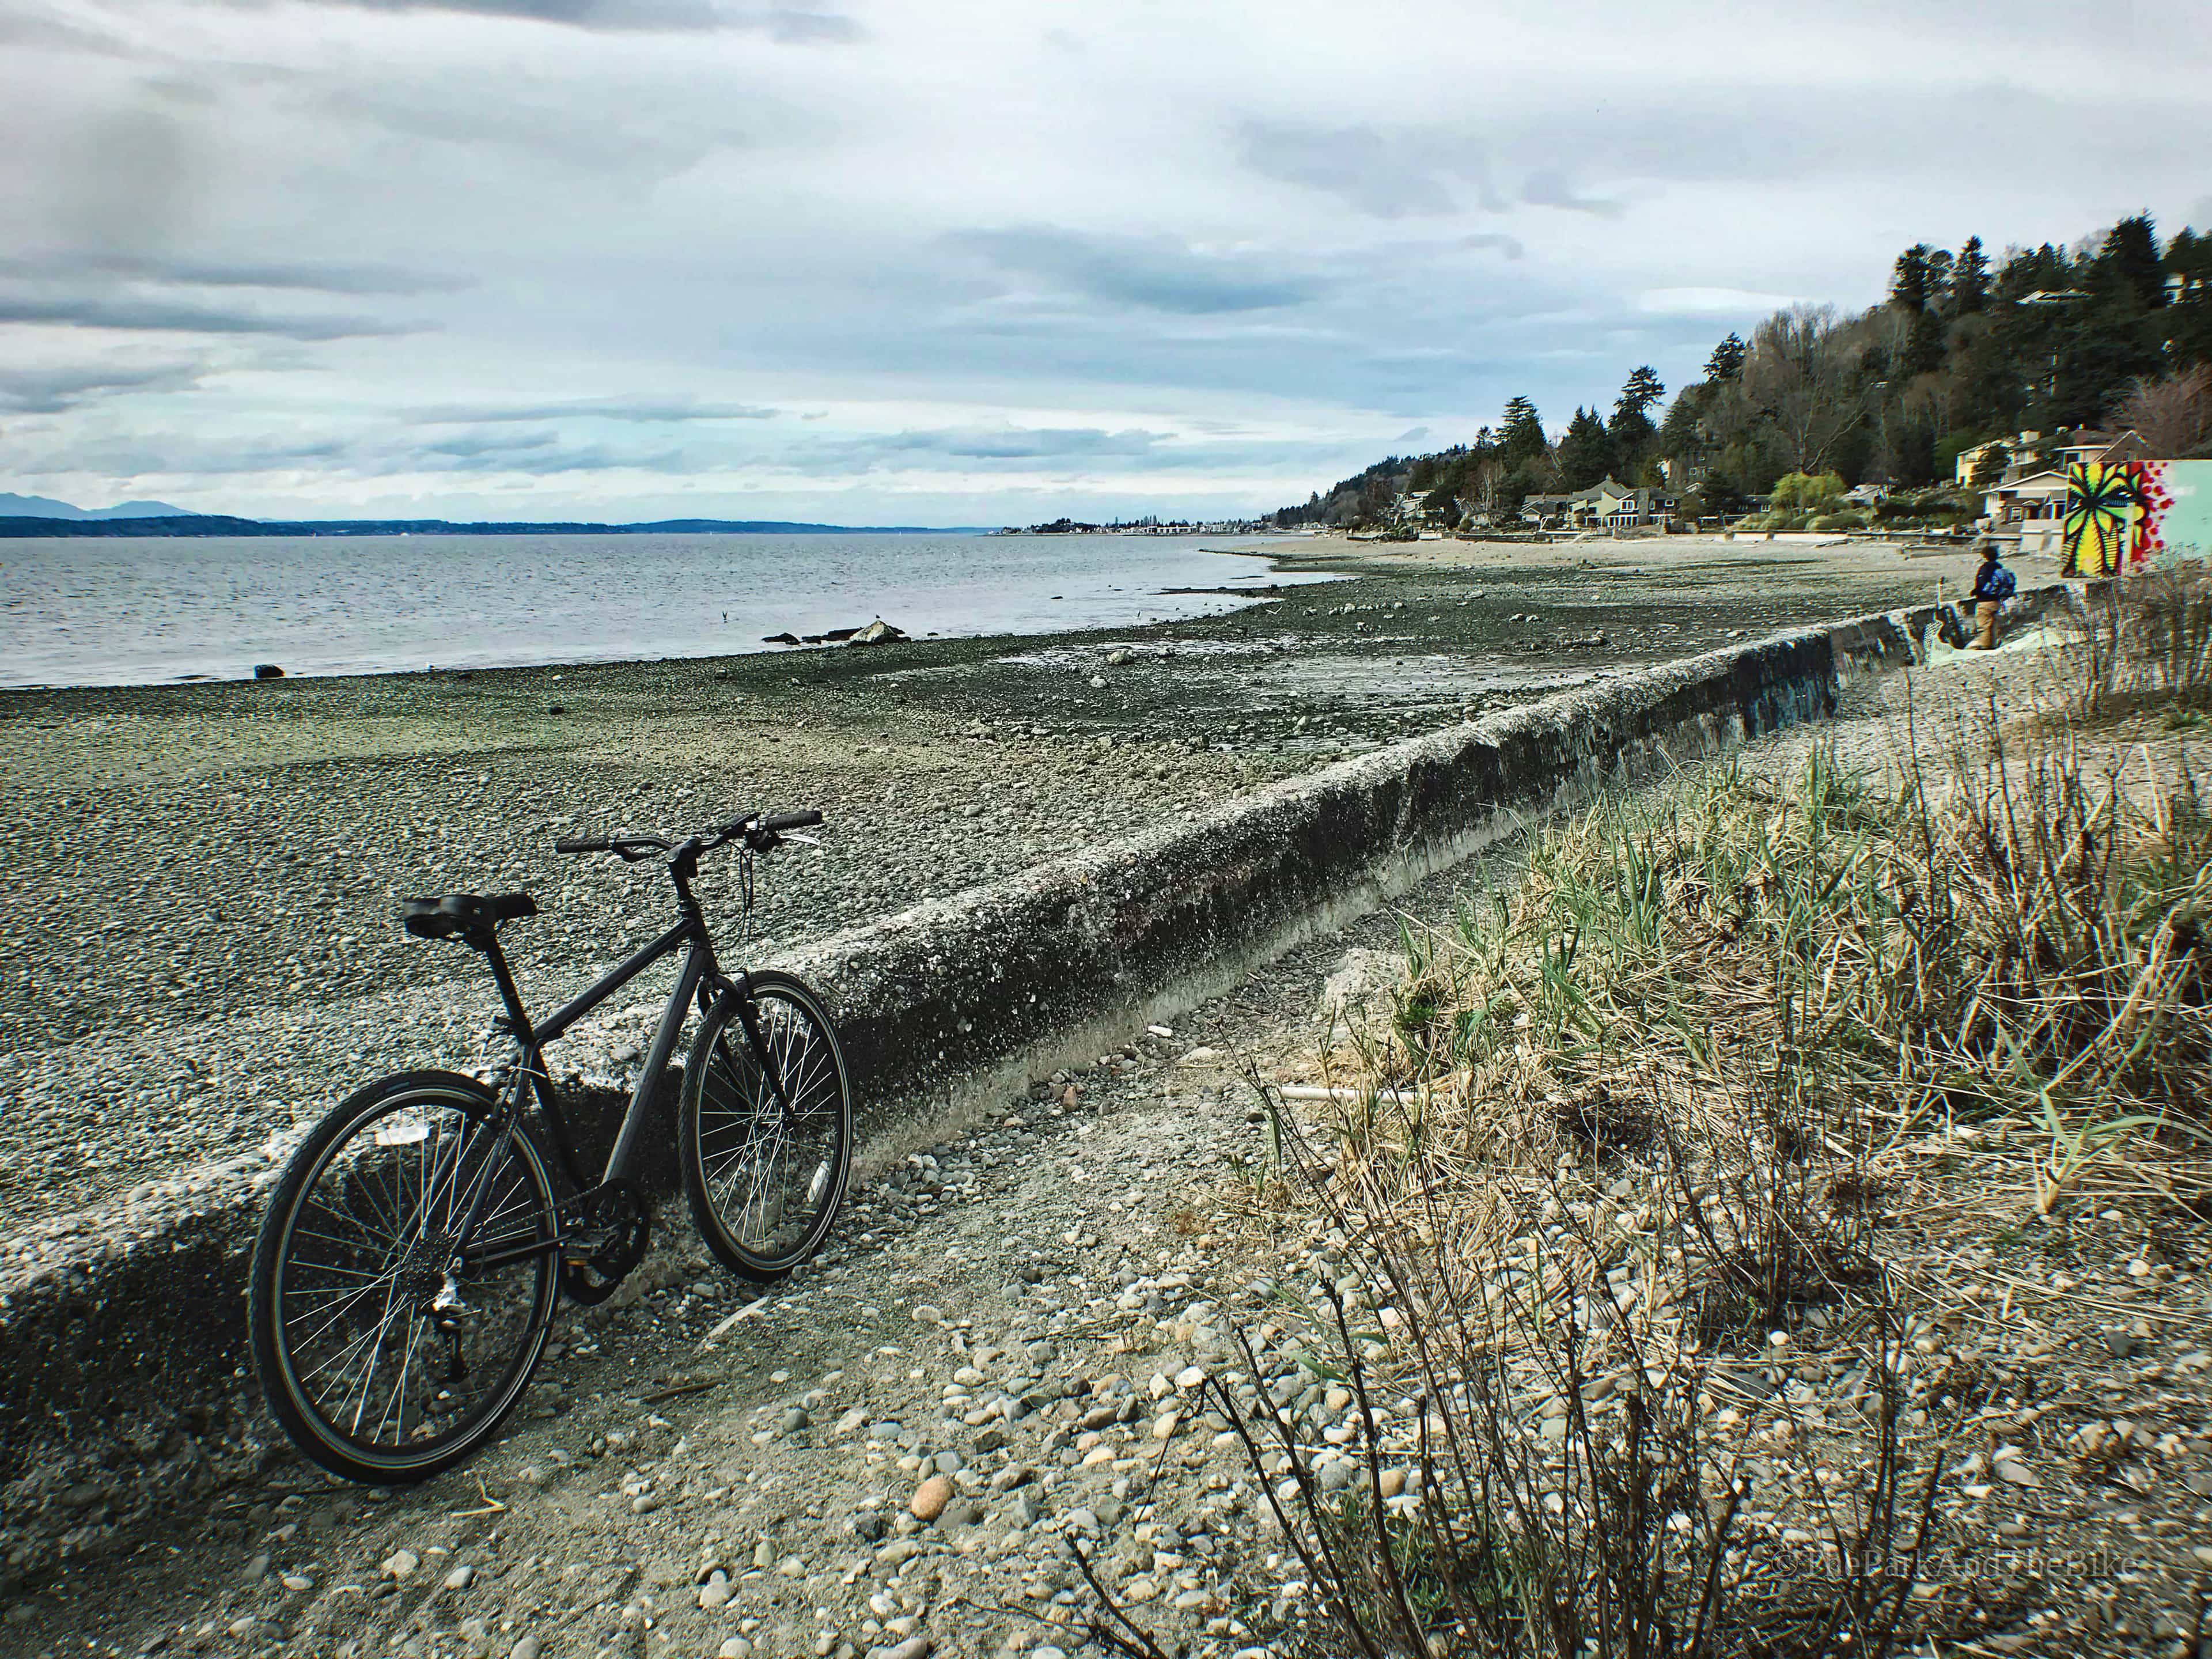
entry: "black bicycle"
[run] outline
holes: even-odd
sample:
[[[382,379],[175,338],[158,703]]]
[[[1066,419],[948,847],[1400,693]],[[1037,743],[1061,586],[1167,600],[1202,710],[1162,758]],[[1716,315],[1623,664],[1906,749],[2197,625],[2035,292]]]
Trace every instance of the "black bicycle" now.
[[[724,975],[692,886],[702,854],[734,843],[747,862],[742,887],[750,909],[752,860],[823,817],[807,811],[748,817],[674,842],[648,835],[559,841],[561,854],[610,853],[629,862],[665,854],[679,911],[677,924],[540,1024],[526,1012],[499,941],[498,927],[538,913],[527,893],[404,901],[403,925],[417,938],[458,940],[485,956],[505,1007],[498,1024],[514,1043],[512,1060],[489,1086],[459,1073],[418,1070],[384,1079],[356,1092],[315,1127],[283,1171],[258,1234],[249,1290],[249,1327],[257,1371],[274,1415],[304,1454],[336,1474],[380,1486],[422,1480],[467,1458],[489,1439],[525,1392],[544,1350],[558,1297],[600,1303],[644,1257],[649,1212],[632,1175],[649,1127],[649,1103],[696,1000],[702,1018],[686,1061],[678,1121],[678,1163],[693,1220],[713,1255],[743,1278],[771,1282],[812,1255],[833,1225],[849,1176],[853,1111],[847,1066],[828,1012],[802,981],[775,970]],[[543,1050],[643,969],[680,950],[686,955],[599,1182],[584,1180]],[[526,1105],[534,1097],[558,1164],[550,1164]]]

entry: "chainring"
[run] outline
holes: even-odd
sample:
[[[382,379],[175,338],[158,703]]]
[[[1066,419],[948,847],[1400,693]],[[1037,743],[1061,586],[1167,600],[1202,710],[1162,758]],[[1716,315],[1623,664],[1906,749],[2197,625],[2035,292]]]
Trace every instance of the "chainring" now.
[[[649,1245],[649,1214],[641,1195],[633,1182],[618,1177],[592,1193],[580,1209],[578,1222],[572,1232],[586,1253],[574,1254],[564,1249],[560,1273],[562,1290],[571,1300],[587,1306],[603,1303],[644,1258]]]

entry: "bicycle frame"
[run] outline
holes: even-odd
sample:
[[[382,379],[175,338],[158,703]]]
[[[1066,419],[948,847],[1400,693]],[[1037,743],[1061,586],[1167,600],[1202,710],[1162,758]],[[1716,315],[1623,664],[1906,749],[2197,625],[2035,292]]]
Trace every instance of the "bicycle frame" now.
[[[705,1012],[712,993],[736,994],[740,1024],[780,1107],[787,1113],[791,1107],[782,1080],[771,1062],[745,989],[721,973],[702,911],[690,886],[694,855],[672,863],[669,871],[678,894],[679,920],[669,930],[607,973],[540,1024],[530,1020],[495,932],[469,941],[484,954],[507,1011],[500,1022],[520,1045],[513,1091],[486,1168],[487,1174],[454,1237],[455,1268],[489,1267],[561,1249],[568,1234],[471,1259],[469,1252],[489,1188],[489,1175],[505,1157],[526,1092],[534,1093],[554,1137],[556,1151],[575,1193],[564,1209],[577,1206],[629,1176],[635,1165],[655,1087],[671,1060],[695,998]],[[681,949],[685,958],[647,1054],[599,1183],[586,1183],[542,1057],[544,1048],[644,970]]]
[[[635,1166],[653,1092],[671,1060],[695,997],[705,1006],[707,991],[728,986],[719,969],[702,917],[694,910],[647,946],[610,971],[541,1024],[533,1026],[523,1008],[503,959],[493,957],[493,969],[507,1007],[507,1025],[520,1044],[520,1078],[536,1095],[555,1136],[557,1151],[577,1187],[585,1187],[543,1059],[543,1051],[586,1014],[602,1005],[638,975],[681,949],[685,958],[648,1048],[601,1178],[602,1183],[627,1177]]]

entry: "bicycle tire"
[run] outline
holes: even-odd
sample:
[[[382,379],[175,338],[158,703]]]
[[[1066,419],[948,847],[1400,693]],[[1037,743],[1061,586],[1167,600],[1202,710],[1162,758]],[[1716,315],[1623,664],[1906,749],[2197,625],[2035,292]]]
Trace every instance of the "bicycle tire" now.
[[[523,1395],[542,1356],[558,1295],[556,1254],[551,1249],[464,1279],[462,1307],[434,1315],[428,1300],[443,1277],[437,1262],[447,1243],[422,1224],[441,1217],[457,1224],[478,1180],[494,1182],[477,1244],[519,1248],[557,1237],[556,1194],[543,1152],[520,1121],[497,1167],[487,1164],[496,1133],[497,1102],[482,1085],[460,1074],[422,1071],[388,1077],[359,1090],[324,1118],[295,1153],[277,1182],[258,1235],[249,1287],[249,1337],[263,1394],[279,1424],[304,1455],[333,1474],[368,1485],[417,1483],[467,1460],[489,1439]],[[410,1426],[409,1381],[418,1351],[423,1364],[416,1389],[429,1390]],[[402,1317],[405,1323],[387,1396],[385,1347]],[[471,1358],[493,1370],[489,1386],[463,1393]],[[346,1389],[336,1400],[308,1385],[325,1374]],[[371,1401],[383,1399],[368,1436],[361,1431]],[[345,1419],[357,1369],[361,1404]]]
[[[686,1069],[678,1120],[678,1162],[694,1223],[711,1253],[729,1270],[757,1284],[778,1280],[819,1249],[842,1206],[852,1165],[853,1109],[849,1075],[833,1022],[817,994],[793,975],[767,969],[747,977],[757,1023],[795,1115],[787,1118],[738,1016],[738,998],[726,993],[709,1011],[695,1039]],[[793,1192],[803,1194],[803,1209],[793,1212]]]

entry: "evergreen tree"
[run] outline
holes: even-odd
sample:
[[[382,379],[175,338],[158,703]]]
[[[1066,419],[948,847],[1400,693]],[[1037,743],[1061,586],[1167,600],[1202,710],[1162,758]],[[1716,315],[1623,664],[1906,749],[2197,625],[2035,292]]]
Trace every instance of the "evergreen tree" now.
[[[1653,368],[1649,364],[1640,366],[1632,372],[1625,384],[1616,406],[1616,415],[1632,413],[1644,415],[1664,396],[1665,388]]]
[[[1935,249],[1929,253],[1926,262],[1926,302],[1928,309],[1949,315],[1951,308],[1951,294],[1954,274],[1954,257],[1948,250]]]
[[[1946,347],[1945,328],[1941,313],[1932,309],[1923,309],[1911,313],[1907,336],[1899,358],[1898,368],[1907,376],[1934,373],[1943,367]]]
[[[2119,221],[2107,234],[2095,263],[2097,272],[2112,286],[2129,295],[2143,308],[2155,307],[2164,303],[2164,264],[2151,216],[2146,213]]]
[[[1646,463],[1661,457],[1704,476],[1696,492],[1706,506],[1765,491],[1788,471],[1897,483],[1948,482],[1952,459],[1969,441],[2033,428],[2109,424],[2131,388],[2212,362],[2212,237],[2185,228],[2163,249],[2148,214],[2122,220],[2075,253],[2053,242],[1991,255],[1979,237],[1967,238],[1954,257],[1923,242],[1898,256],[1884,302],[1861,316],[1835,320],[1785,312],[1760,326],[1752,347],[1734,333],[1714,347],[1701,379],[1675,397],[1655,429],[1664,392],[1648,366],[1630,376],[1608,421],[1599,410],[1581,409],[1554,447],[1530,399],[1514,398],[1498,429],[1486,428],[1470,444],[1424,457],[1392,458],[1285,514],[1338,525],[1418,481],[1422,493],[1490,513],[1508,511],[1522,494],[1644,477]]]
[[[2166,263],[2167,272],[2182,279],[2177,301],[2163,309],[2159,321],[2166,337],[2167,350],[2177,367],[2212,362],[2212,235],[2200,235],[2185,228],[2168,245]]]
[[[1658,429],[1656,446],[1660,455],[1673,458],[1690,458],[1702,452],[1706,441],[1701,422],[1704,408],[1716,389],[1708,382],[1686,387],[1670,404]]]
[[[1583,489],[1606,479],[1615,469],[1618,459],[1612,437],[1595,410],[1578,407],[1559,446],[1558,460],[1564,483],[1570,490]]]
[[[1618,464],[1623,471],[1632,471],[1649,453],[1656,435],[1656,428],[1647,411],[1663,398],[1665,388],[1651,365],[1636,368],[1626,381],[1607,427]]]
[[[1931,295],[1929,260],[1935,250],[1923,242],[1905,250],[1895,261],[1888,298],[1889,303],[1915,314],[1928,308]]]
[[[1547,447],[1547,439],[1536,408],[1528,398],[1516,395],[1505,407],[1498,443],[1501,456],[1509,465],[1518,465],[1539,459]]]
[[[1951,271],[1950,291],[1950,309],[1954,317],[1978,313],[1984,310],[1989,293],[1990,272],[1979,236],[1971,236],[1962,246]]]

